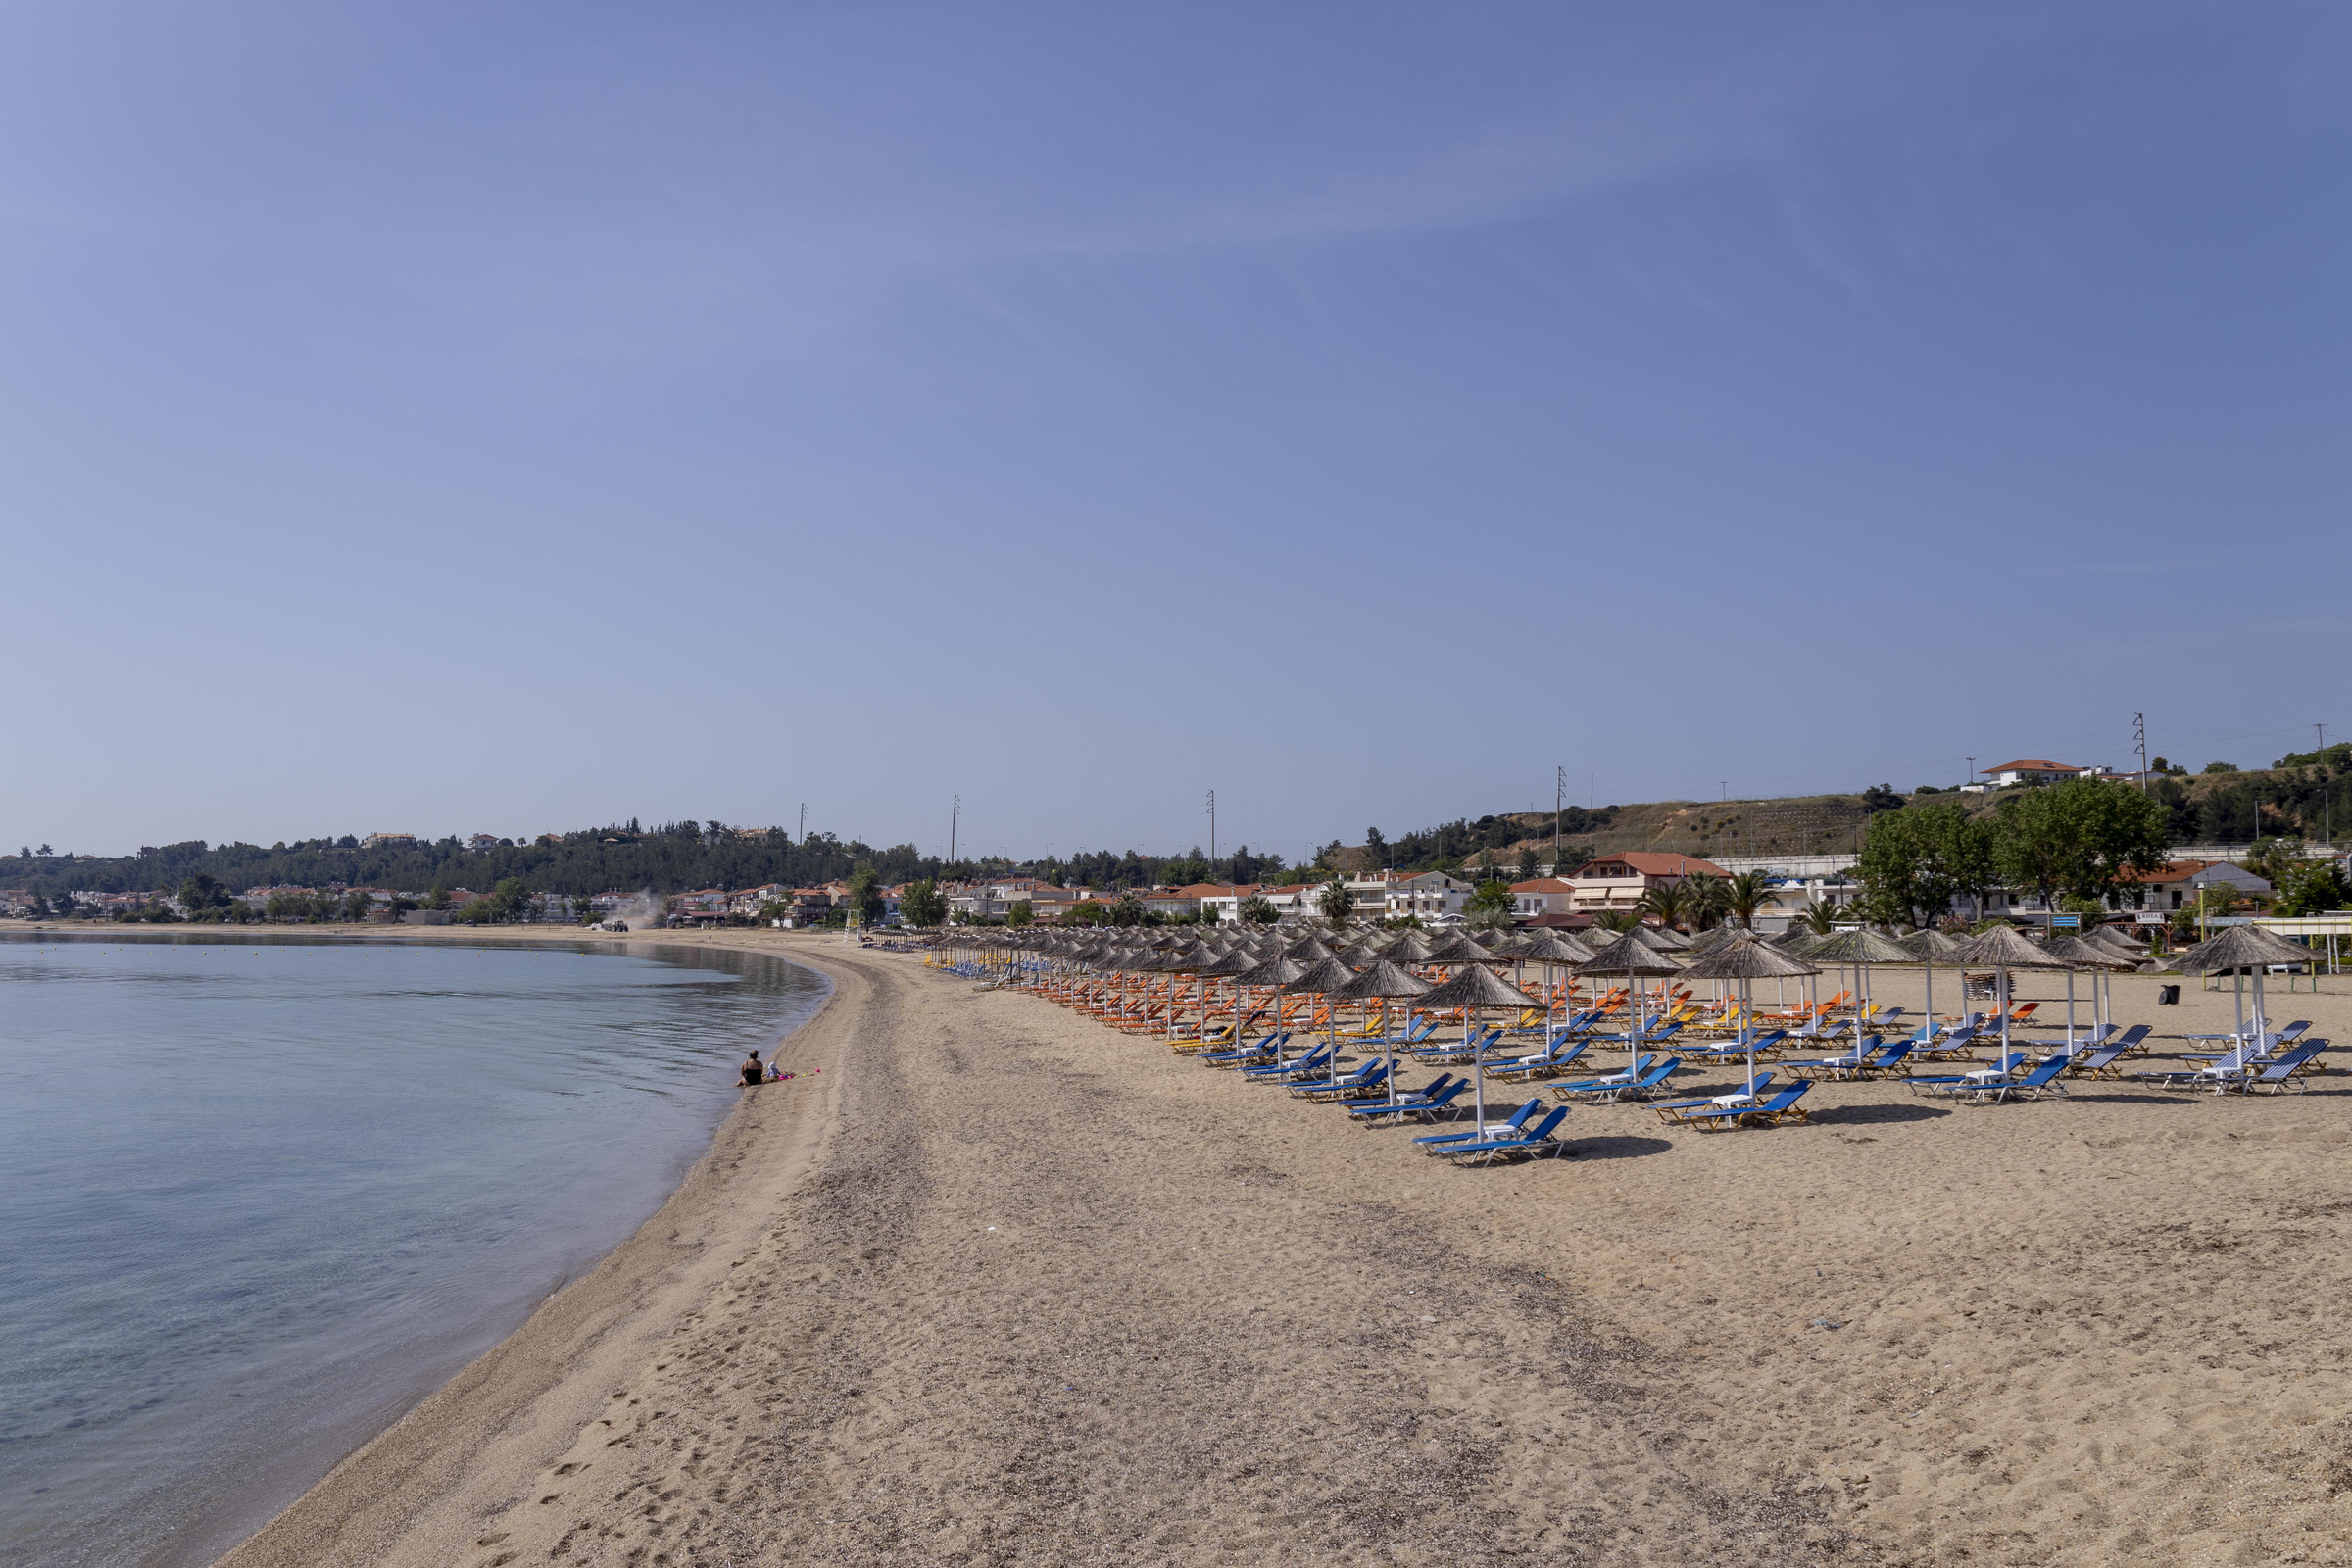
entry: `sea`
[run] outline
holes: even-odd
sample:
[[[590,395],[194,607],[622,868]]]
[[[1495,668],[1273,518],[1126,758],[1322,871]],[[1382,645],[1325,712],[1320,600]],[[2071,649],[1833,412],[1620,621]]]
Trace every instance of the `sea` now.
[[[0,1562],[21,1568],[207,1563],[262,1524],[623,1239],[662,1203],[737,1099],[736,1068],[748,1047],[769,1048],[818,1008],[829,989],[823,976],[765,955],[663,946],[478,945],[179,932],[136,937],[0,935]]]

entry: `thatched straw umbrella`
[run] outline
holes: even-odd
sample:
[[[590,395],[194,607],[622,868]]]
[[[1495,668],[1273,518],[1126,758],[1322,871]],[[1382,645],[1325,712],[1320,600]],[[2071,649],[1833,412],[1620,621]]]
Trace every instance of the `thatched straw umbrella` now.
[[[1320,995],[1326,998],[1328,1041],[1333,1053],[1332,1076],[1336,1077],[1338,1008],[1329,1003],[1330,995],[1355,978],[1354,971],[1336,958],[1327,956],[1307,966],[1301,974],[1281,988],[1284,993]]]
[[[1435,947],[1420,930],[1408,928],[1398,935],[1396,940],[1384,950],[1384,956],[1394,962],[1407,966],[1425,962]]]
[[[1910,963],[1914,956],[1889,939],[1862,926],[1851,931],[1839,932],[1809,948],[1803,955],[1805,961],[1814,964],[1853,964],[1857,972],[1857,1020],[1861,1017],[1870,1001],[1868,970],[1870,963]]]
[[[1742,1092],[1752,1096],[1755,1090],[1754,1042],[1749,1002],[1751,981],[1760,978],[1784,978],[1811,972],[1811,965],[1793,957],[1744,931],[1722,944],[1682,971],[1686,977],[1723,980],[1738,983],[1741,1004],[1740,1038],[1746,1054],[1747,1073]]]
[[[1284,956],[1303,963],[1311,964],[1332,956],[1333,950],[1314,935],[1310,935],[1289,945],[1284,950]]]
[[[1375,958],[1364,970],[1330,996],[1332,1002],[1379,999],[1381,1005],[1381,1033],[1385,1050],[1389,1101],[1392,1106],[1396,1103],[1397,1092],[1394,1074],[1396,1042],[1387,1017],[1389,1000],[1393,998],[1413,998],[1425,995],[1433,989],[1430,984],[1384,958]]]
[[[1419,1000],[1423,1005],[1434,1010],[1460,1006],[1467,1009],[1465,1041],[1475,1040],[1480,1017],[1491,1006],[1524,1006],[1526,998],[1477,962],[1468,962],[1446,981],[1424,993]],[[1484,1115],[1484,1045],[1482,1041],[1473,1048],[1476,1127],[1480,1138],[1488,1136]]]
[[[1229,979],[1250,971],[1256,965],[1250,957],[1239,952],[1229,951],[1197,968],[1195,972],[1201,988],[1197,1002],[1201,1013],[1195,1038],[1206,1040],[1207,989],[1212,980]],[[1241,1024],[1240,993],[1237,987],[1235,998],[1234,1026],[1237,1045]]]
[[[1432,964],[1454,965],[1494,960],[1494,953],[1463,932],[1456,932],[1429,952],[1423,961]]]
[[[1549,1044],[1551,997],[1554,967],[1563,964],[1574,966],[1590,961],[1594,956],[1592,950],[1581,943],[1548,930],[1537,932],[1528,942],[1521,955],[1525,960],[1541,962],[1544,968],[1546,1011],[1546,1039]]]
[[[1996,977],[1995,1001],[2000,1012],[2001,1058],[2006,1065],[2011,1048],[2010,986],[2009,971],[2014,968],[2066,968],[2068,963],[2023,937],[2012,925],[2001,923],[1963,942],[1951,956],[1956,966],[1993,967]]]
[[[1269,989],[1269,1004],[1279,989],[1306,973],[1306,966],[1277,954],[1234,978],[1237,991],[1263,986]],[[1284,1065],[1284,1054],[1280,1041],[1282,1033],[1279,1017],[1270,1033],[1276,1040],[1277,1067]],[[1240,1043],[1240,1028],[1237,1004],[1236,1046]]]
[[[2184,951],[2172,963],[2183,973],[2203,975],[2227,971],[2240,977],[2249,970],[2253,975],[2255,1034],[2268,1031],[2263,982],[2269,964],[2287,964],[2312,962],[2312,954],[2253,925],[2228,927],[2215,936]],[[2238,978],[2234,987],[2235,1035],[2241,1042],[2248,1037],[2243,999],[2243,979]]]
[[[2093,986],[2094,1025],[2104,1023],[2106,1010],[2100,1000],[2100,988],[2107,971],[2116,968],[2136,968],[2135,961],[2099,944],[2084,941],[2075,936],[2055,936],[2042,944],[2046,953],[2067,962],[2067,1045],[2071,1054],[2076,1038],[2076,1017],[2075,973],[2078,968],[2091,970]]]
[[[1928,928],[1898,940],[1897,944],[1924,965],[1926,980],[1926,1017],[1918,1037],[1923,1044],[1934,1039],[1936,1022],[1933,1001],[1933,973],[1937,960],[1946,960],[1960,950],[1960,942],[1938,930]]]
[[[1634,933],[1628,932],[1602,949],[1581,967],[1582,972],[1606,975],[1624,974],[1627,979],[1629,991],[1633,990],[1637,978],[1678,974],[1682,968],[1680,964],[1638,940]],[[1638,1059],[1640,1037],[1647,1024],[1638,992],[1633,1012],[1634,1022],[1628,1028],[1629,1067]]]

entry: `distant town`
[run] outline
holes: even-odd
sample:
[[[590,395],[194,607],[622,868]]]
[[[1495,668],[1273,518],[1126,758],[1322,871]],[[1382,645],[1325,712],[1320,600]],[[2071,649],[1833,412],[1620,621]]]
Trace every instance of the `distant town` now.
[[[110,858],[57,854],[47,844],[0,857],[0,917],[165,923],[543,923],[646,929],[678,925],[1115,924],[1351,919],[1441,926],[1616,927],[1638,920],[1705,927],[1730,917],[1771,932],[1800,920],[2128,919],[2144,925],[2333,912],[2352,901],[2352,861],[2332,848],[2333,793],[2352,767],[2352,748],[2340,743],[2247,772],[2216,761],[2195,776],[2160,758],[2132,772],[2028,757],[1976,770],[1959,785],[1766,801],[1672,802],[1500,813],[1314,850],[1300,866],[1247,849],[1158,855],[1082,851],[1065,858],[955,860],[810,832],[692,820],[511,836],[381,832],[271,845],[180,843]]]

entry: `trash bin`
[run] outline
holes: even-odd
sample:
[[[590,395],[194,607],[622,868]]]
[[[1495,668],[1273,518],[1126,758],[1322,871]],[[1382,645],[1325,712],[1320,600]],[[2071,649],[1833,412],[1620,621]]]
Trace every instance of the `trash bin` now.
[[[2157,1002],[2159,1005],[2179,1004],[2180,988],[2179,984],[2160,985]]]

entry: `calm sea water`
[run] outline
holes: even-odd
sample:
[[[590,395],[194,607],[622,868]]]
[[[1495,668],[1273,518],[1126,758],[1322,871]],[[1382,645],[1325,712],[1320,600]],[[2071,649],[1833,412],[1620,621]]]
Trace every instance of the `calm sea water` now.
[[[661,948],[624,956],[605,951],[180,936],[161,940],[0,938],[0,1563],[48,1567],[206,1561],[261,1523],[629,1233],[660,1205],[736,1098],[733,1069],[749,1045],[766,1048],[819,1005],[828,984],[812,972],[759,956]]]

